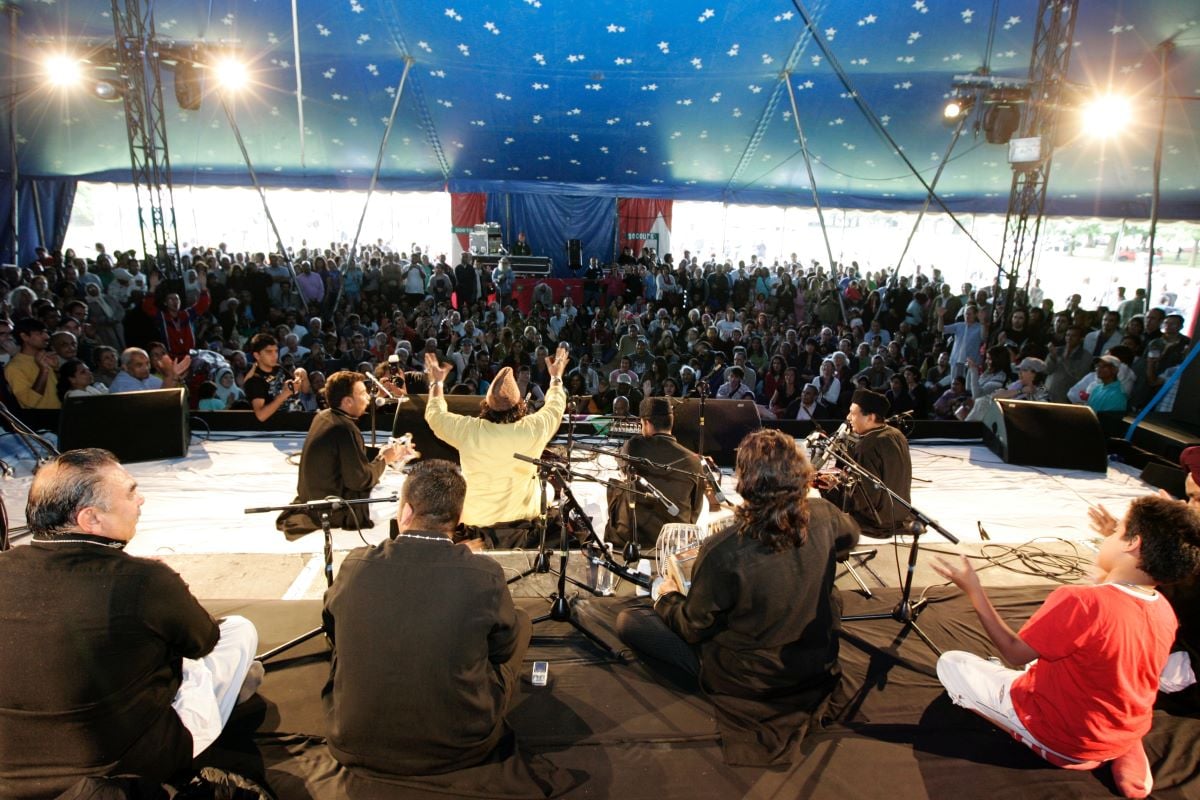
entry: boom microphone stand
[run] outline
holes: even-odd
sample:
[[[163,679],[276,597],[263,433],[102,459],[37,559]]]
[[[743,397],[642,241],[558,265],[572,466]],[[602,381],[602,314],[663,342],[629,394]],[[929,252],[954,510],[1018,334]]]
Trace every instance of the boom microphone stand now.
[[[588,516],[571,491],[566,481],[567,477],[592,480],[611,487],[611,482],[580,474],[554,463],[514,453],[514,458],[536,465],[562,498],[562,523],[560,529],[560,549],[557,573],[558,585],[549,612],[532,620],[535,625],[547,621],[566,622],[590,640],[612,658],[618,658],[618,654],[606,643],[579,623],[573,614],[572,599],[566,594],[568,582],[596,596],[602,596],[602,592],[568,575],[567,566],[570,552],[568,534],[583,532],[583,547],[591,546],[590,557],[594,563],[647,590],[651,586],[647,577],[615,562],[601,543]]]
[[[913,539],[910,549],[906,573],[900,602],[889,612],[854,615],[842,617],[843,621],[854,621],[884,619],[892,619],[902,624],[900,639],[908,629],[913,630],[924,643],[940,656],[942,652],[917,624],[917,618],[928,602],[924,599],[913,602],[911,598],[913,581],[919,548],[919,538],[928,528],[932,528],[953,544],[959,544],[959,539],[934,520],[922,512],[887,486],[881,479],[854,460],[841,448],[831,451],[832,456],[842,463],[843,467],[857,477],[860,482],[867,482],[886,492],[894,503],[898,503],[912,514],[914,519],[910,529]]]
[[[321,526],[324,537],[324,572],[327,588],[333,585],[333,547],[330,517],[330,512],[336,509],[383,502],[396,503],[399,499],[395,493],[388,497],[347,500],[339,498],[327,498],[323,500],[269,507],[246,508],[243,513],[251,514],[275,511],[302,511],[319,513]],[[309,640],[324,632],[323,626],[319,626],[281,645],[255,657],[259,661],[264,662]]]

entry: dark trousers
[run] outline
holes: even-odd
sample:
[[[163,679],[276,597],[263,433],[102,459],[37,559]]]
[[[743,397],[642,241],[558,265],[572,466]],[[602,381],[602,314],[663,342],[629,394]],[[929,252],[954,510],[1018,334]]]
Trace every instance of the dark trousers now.
[[[678,671],[692,683],[698,684],[700,670],[699,649],[685,641],[666,625],[651,606],[639,606],[623,610],[617,617],[616,628],[620,640],[656,664]]]

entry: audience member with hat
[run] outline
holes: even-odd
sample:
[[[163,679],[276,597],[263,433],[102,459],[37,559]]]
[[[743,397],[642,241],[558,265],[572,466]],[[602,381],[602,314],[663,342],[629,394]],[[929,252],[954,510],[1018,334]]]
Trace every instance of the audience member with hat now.
[[[881,480],[886,486],[906,501],[910,500],[912,469],[908,443],[902,432],[886,424],[889,406],[886,396],[866,389],[859,389],[853,394],[847,421],[857,438],[850,448],[850,456],[864,469]],[[878,538],[885,538],[908,532],[912,517],[906,508],[892,499],[887,492],[868,481],[858,480],[849,488],[843,485],[828,491],[828,499],[842,507],[858,524],[863,535]]]
[[[529,414],[511,367],[505,367],[497,373],[480,405],[479,416],[470,417],[450,412],[445,401],[443,383],[453,366],[440,363],[435,353],[425,353],[425,370],[429,380],[429,397],[424,416],[434,434],[457,450],[467,486],[462,522],[468,529],[492,530],[493,535],[485,537],[492,546],[520,546],[529,538],[530,522],[540,516],[541,502],[535,465],[513,458],[516,453],[539,459],[546,445],[558,430],[565,409],[566,399],[562,378],[569,359],[568,349],[564,344],[546,363],[551,379],[543,407],[535,413]],[[502,542],[494,532],[500,529],[522,531]]]

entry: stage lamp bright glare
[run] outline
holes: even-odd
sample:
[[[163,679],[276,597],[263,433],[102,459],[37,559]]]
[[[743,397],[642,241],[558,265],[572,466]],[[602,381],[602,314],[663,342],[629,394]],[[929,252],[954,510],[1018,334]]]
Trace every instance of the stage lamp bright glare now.
[[[1132,107],[1129,98],[1120,95],[1104,94],[1095,97],[1082,108],[1082,120],[1084,128],[1088,135],[1097,138],[1105,138],[1118,135],[1127,128],[1132,118]]]
[[[64,54],[48,56],[44,63],[45,72],[50,83],[57,86],[71,86],[79,83],[82,77],[82,65],[78,59]]]
[[[949,120],[956,120],[963,112],[963,106],[956,98],[946,103],[943,112],[944,117]]]
[[[219,87],[224,90],[231,91],[236,91],[245,87],[248,82],[248,73],[245,65],[232,57],[223,57],[212,66]]]

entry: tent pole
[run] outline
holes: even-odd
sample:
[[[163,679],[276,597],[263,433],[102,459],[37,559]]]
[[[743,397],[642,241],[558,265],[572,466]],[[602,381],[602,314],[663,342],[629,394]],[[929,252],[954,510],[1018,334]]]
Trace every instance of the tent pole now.
[[[960,136],[967,118],[969,114],[963,113],[960,117],[953,133],[951,140],[932,180],[923,205],[915,222],[900,256],[893,271],[893,280],[897,277],[903,262],[909,250],[916,233],[931,203],[942,173]]]
[[[19,25],[18,20],[21,9],[12,2],[6,4],[5,10],[9,17],[9,67],[10,71],[9,90],[9,116],[8,133],[10,152],[10,165],[12,180],[12,206],[10,218],[12,241],[12,263],[20,266],[19,237],[19,206],[20,202],[17,116],[18,82]]]
[[[221,93],[220,98],[221,106],[229,122],[253,184],[258,194],[266,216],[276,240],[276,246],[291,276],[292,289],[303,304],[304,298],[299,286],[292,260],[287,250],[269,207],[265,192],[257,176],[235,117],[225,95]]]
[[[299,35],[298,0],[292,0],[291,4],[292,22],[294,46],[294,61],[296,81],[296,94],[298,117],[299,151],[301,168],[305,169],[305,132],[300,44]]]
[[[1151,205],[1149,239],[1149,251],[1146,284],[1146,310],[1151,309],[1153,301],[1152,286],[1155,261],[1155,246],[1160,207],[1160,190],[1163,156],[1165,125],[1168,99],[1168,89],[1169,57],[1174,48],[1174,39],[1169,39],[1159,44],[1158,51],[1160,64],[1161,102],[1153,167],[1153,183]]]
[[[365,220],[370,200],[377,185],[387,145],[404,91],[406,80],[414,60],[411,56],[405,58],[405,65],[387,123],[378,149],[377,158],[367,191],[366,195],[350,253],[352,263],[357,256],[357,246]]]
[[[809,180],[813,203],[818,215],[821,230],[826,247],[831,278],[836,270],[836,266],[820,200],[818,193],[810,155],[801,123],[793,88],[790,81],[792,73],[784,72],[781,76],[787,87],[794,121]],[[835,288],[843,320],[848,326],[849,319],[842,294],[839,288]],[[838,283],[834,277],[835,287]]]

